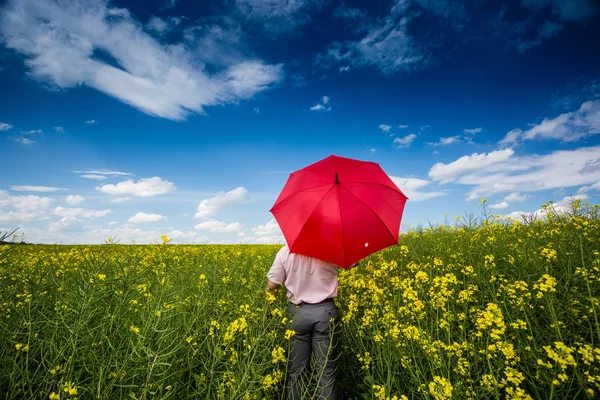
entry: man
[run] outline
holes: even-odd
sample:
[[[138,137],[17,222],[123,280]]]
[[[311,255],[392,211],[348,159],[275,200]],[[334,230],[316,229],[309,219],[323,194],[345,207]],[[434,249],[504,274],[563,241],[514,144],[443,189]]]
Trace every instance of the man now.
[[[330,263],[308,256],[291,253],[286,244],[278,253],[271,268],[267,274],[267,291],[276,294],[281,284],[285,284],[290,303],[286,314],[291,321],[291,328],[296,334],[292,336],[288,362],[288,383],[286,389],[288,399],[299,400],[303,398],[303,391],[306,383],[304,378],[308,371],[311,355],[314,354],[319,390],[319,399],[335,400],[338,396],[335,383],[336,365],[335,367],[337,335],[335,331],[339,320],[339,312],[333,300],[337,296],[338,280],[337,275],[338,267]],[[356,267],[357,262],[350,267]]]

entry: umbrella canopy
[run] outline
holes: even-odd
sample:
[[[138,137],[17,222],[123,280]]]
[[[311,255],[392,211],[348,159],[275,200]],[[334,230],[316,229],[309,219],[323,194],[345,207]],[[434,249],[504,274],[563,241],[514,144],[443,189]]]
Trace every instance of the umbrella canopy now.
[[[399,229],[404,208],[407,198],[376,163],[340,157],[333,155],[292,173],[271,210],[283,233],[291,252],[311,256],[347,268],[355,262],[379,250],[398,243]]]

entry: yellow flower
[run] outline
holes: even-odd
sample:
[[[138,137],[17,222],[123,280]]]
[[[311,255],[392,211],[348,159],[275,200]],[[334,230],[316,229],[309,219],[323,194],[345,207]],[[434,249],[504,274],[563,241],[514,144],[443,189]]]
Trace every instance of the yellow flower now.
[[[285,362],[286,360],[285,354],[285,350],[282,347],[278,346],[272,350],[272,363]]]
[[[437,400],[452,399],[452,394],[453,388],[449,381],[445,378],[437,376],[435,376],[433,381],[429,383],[429,393]]]
[[[290,329],[286,330],[284,337],[287,341],[288,340],[293,336],[295,335],[295,331],[293,330],[288,330]]]
[[[135,333],[139,335],[140,329],[132,324],[129,328],[130,331]]]
[[[52,400],[60,400],[60,395],[54,392],[53,392],[49,395],[49,399]]]

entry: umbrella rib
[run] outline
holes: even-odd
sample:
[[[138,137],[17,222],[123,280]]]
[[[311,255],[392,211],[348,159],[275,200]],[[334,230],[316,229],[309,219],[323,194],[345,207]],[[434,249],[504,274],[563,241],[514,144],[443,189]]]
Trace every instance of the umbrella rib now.
[[[307,223],[314,214],[315,213],[318,206],[325,197],[326,196],[333,190],[335,186],[333,187],[327,191],[319,201],[311,213],[302,225],[302,227],[299,232],[294,241],[294,246],[295,246],[298,240],[305,228],[307,224]],[[290,252],[293,252],[293,246],[291,249],[290,247]]]
[[[387,185],[381,183],[375,182],[367,182],[357,181],[355,182],[347,182],[346,185],[347,187],[349,184],[358,183],[362,183],[370,185],[376,185],[384,187],[393,191],[397,193],[399,193],[403,195],[408,199],[406,200],[410,199],[401,191],[401,189],[396,186],[398,190],[396,190],[393,188]]]
[[[350,190],[346,189],[350,194],[360,202],[374,214],[380,221],[386,229],[386,230],[391,236],[394,242],[397,242],[394,238],[394,236],[387,226],[383,221],[379,215],[367,204],[361,199],[353,193]]]
[[[322,184],[307,188],[304,188],[291,194],[277,202],[271,209],[271,210],[277,206],[278,206],[289,199],[293,196],[294,196],[305,191],[306,191],[324,186],[331,185],[331,183],[326,183]]]

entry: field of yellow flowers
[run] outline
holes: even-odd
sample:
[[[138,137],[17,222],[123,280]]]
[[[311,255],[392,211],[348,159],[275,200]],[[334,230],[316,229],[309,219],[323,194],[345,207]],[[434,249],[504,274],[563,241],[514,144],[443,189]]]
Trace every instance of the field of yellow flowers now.
[[[514,223],[489,214],[475,222],[463,220],[426,229],[416,228],[401,236],[399,245],[371,256],[357,268],[340,272],[340,287],[337,302],[343,313],[340,328],[339,385],[346,399],[572,399],[599,398],[600,387],[600,208],[575,202],[567,213],[548,213],[545,220]],[[143,246],[110,244],[95,246],[0,246],[0,399],[281,399],[290,332],[285,314],[286,301],[284,291],[273,301],[264,298],[265,276],[280,245],[171,245],[165,236],[163,243]]]

